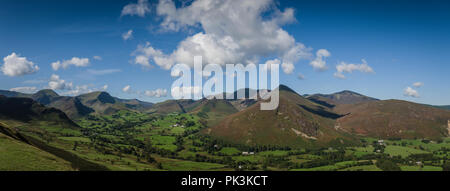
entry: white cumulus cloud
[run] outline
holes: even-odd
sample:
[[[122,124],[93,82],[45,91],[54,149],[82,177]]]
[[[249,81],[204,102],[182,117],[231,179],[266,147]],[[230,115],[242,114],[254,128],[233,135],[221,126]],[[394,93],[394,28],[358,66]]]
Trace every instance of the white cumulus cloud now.
[[[422,82],[416,82],[412,85],[417,88],[424,86],[424,83]]]
[[[410,87],[408,87],[404,89],[404,96],[409,97],[419,98],[420,96],[417,90],[414,89]]]
[[[96,91],[105,91],[108,87],[108,85],[104,85],[103,87],[93,87],[95,86],[91,84],[85,85],[76,85],[76,86],[71,82],[67,82],[60,77],[59,75],[53,74],[50,78],[47,89],[48,88],[49,88],[53,90],[59,90],[61,94],[61,95],[76,96],[81,94],[90,93]]]
[[[22,83],[27,84],[40,84],[48,82],[46,81],[48,80],[40,79],[33,79],[31,80],[27,80]]]
[[[280,65],[281,63],[282,62],[278,59],[274,59],[272,60],[268,60],[265,62],[265,66],[264,70],[270,71],[272,65]]]
[[[133,30],[128,30],[128,31],[122,34],[122,39],[126,41],[127,40],[131,39],[133,36]]]
[[[102,60],[102,57],[100,56],[93,56],[93,59],[96,60]]]
[[[175,64],[182,63],[192,66],[194,56],[202,56],[204,65],[212,63],[221,65],[228,64],[240,64],[254,63],[263,57],[276,57],[280,58],[283,71],[290,74],[295,68],[294,64],[301,59],[307,59],[311,58],[310,48],[295,40],[296,39],[281,27],[286,24],[295,21],[293,9],[289,8],[280,11],[273,0],[220,1],[202,0],[196,0],[186,6],[176,7],[174,2],[170,0],[160,0],[156,8],[158,16],[162,18],[161,29],[168,31],[177,31],[190,28],[201,28],[202,31],[187,37],[179,43],[177,48],[167,55],[160,50],[153,47],[149,43],[139,46],[133,54],[135,64],[139,64],[145,67],[150,67],[152,63],[168,70]]]
[[[150,12],[150,8],[149,5],[148,0],[138,0],[137,3],[131,3],[127,5],[122,9],[121,16],[130,15],[132,16],[135,15],[142,17],[146,16],[144,15]]]
[[[284,62],[281,66],[284,73],[289,74],[290,74],[294,71],[295,67],[293,63],[288,62]]]
[[[155,90],[149,90],[145,91],[145,95],[149,97],[158,97],[156,98],[162,97],[166,97],[167,95],[167,89],[157,89]]]
[[[346,78],[344,74],[345,73],[351,73],[354,71],[359,71],[363,73],[374,73],[374,70],[370,67],[365,59],[362,59],[362,64],[348,64],[345,62],[339,62],[341,63],[336,66],[336,73],[334,73],[334,76],[338,78],[344,79]]]
[[[31,74],[37,72],[40,68],[32,62],[28,60],[27,59],[26,57],[22,57],[14,52],[13,53],[3,58],[4,63],[1,67],[0,69],[4,75],[11,76],[11,77],[18,76],[22,76],[27,74]]]
[[[191,86],[181,87],[175,86],[177,87],[172,87],[171,92],[172,97],[173,97],[176,99],[186,99],[189,97],[184,97],[185,94],[191,94],[197,95],[202,93],[202,87],[196,86]]]
[[[54,74],[53,74],[50,79],[49,83],[48,84],[49,88],[55,90],[71,90],[73,86],[72,82],[69,83],[62,79],[58,75]]]
[[[121,70],[119,69],[106,69],[102,70],[88,69],[86,72],[89,74],[94,75],[98,75],[96,76],[111,74],[121,72]]]
[[[90,84],[88,85],[78,85],[74,87],[67,91],[61,93],[61,95],[76,96],[81,95],[79,94],[84,94],[93,92],[98,91],[106,91],[106,90],[108,87],[108,85],[105,85],[101,87],[94,87],[94,85]]]
[[[90,85],[80,85],[82,86],[77,86],[73,88],[72,88],[68,91],[62,93],[62,95],[65,95],[76,96],[81,94],[90,93],[96,90],[94,89],[92,89],[88,86]]]
[[[83,58],[73,57],[73,58],[69,60],[57,61],[52,63],[51,65],[53,69],[54,70],[56,71],[60,69],[61,68],[66,69],[70,66],[72,65],[78,67],[85,67],[89,65],[89,59],[87,58]]]
[[[12,91],[24,93],[35,93],[37,89],[36,87],[17,87],[15,88],[11,88],[10,91]]]
[[[310,65],[316,70],[320,71],[324,71],[328,69],[327,65],[326,64],[325,58],[326,58],[332,55],[330,53],[328,50],[324,49],[319,49],[316,53],[316,57],[312,62],[311,60]]]
[[[131,86],[130,85],[126,85],[122,90],[123,92],[128,93],[131,91]]]

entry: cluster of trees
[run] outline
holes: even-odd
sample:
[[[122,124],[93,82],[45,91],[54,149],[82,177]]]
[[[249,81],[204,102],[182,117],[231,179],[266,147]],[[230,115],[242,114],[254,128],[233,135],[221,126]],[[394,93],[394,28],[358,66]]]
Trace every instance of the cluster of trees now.
[[[377,160],[376,165],[376,166],[384,171],[401,171],[401,168],[393,161],[387,158],[381,158]]]
[[[36,131],[33,133],[37,134],[37,136],[43,140],[48,144],[52,142],[56,137],[56,136],[46,131]]]
[[[329,152],[323,151],[314,151],[310,153],[312,154],[320,156],[321,156],[321,158],[294,165],[290,168],[311,168],[329,165],[332,165],[338,162],[353,160],[354,159],[350,156],[346,156],[344,150],[340,150],[336,151]]]
[[[177,146],[176,151],[177,152],[182,151],[184,149],[183,142],[184,144],[183,137],[184,136],[176,136],[175,145]]]
[[[193,118],[192,116],[186,117],[187,116],[182,116],[178,118],[177,117],[177,122],[176,122],[177,124],[184,125],[186,127],[191,127],[196,125],[196,123]]]
[[[213,153],[219,150],[223,147],[233,147],[239,149],[237,150],[252,152],[274,151],[276,150],[291,151],[292,149],[293,148],[287,146],[269,145],[249,145],[237,144],[231,143],[227,141],[216,139],[206,135],[195,135],[190,138],[192,140],[196,140],[198,141],[193,141],[193,145],[197,147],[201,147],[206,151],[209,153]]]
[[[374,149],[373,153],[374,152],[380,153],[384,153],[385,147],[386,147],[385,145],[381,143],[381,144],[376,141],[374,141],[372,145],[373,145]]]
[[[279,156],[270,155],[266,156],[262,164],[262,168],[263,170],[267,170],[268,165],[269,166],[281,168],[288,168],[292,166],[292,165],[291,161],[290,163],[286,156]]]

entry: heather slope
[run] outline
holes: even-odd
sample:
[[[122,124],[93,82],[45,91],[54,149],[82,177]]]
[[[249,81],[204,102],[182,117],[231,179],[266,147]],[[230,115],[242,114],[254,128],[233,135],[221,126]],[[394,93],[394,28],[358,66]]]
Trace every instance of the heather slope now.
[[[430,138],[434,139],[442,137],[448,136],[447,125],[447,121],[450,120],[450,111],[440,109],[425,105],[399,100],[387,100],[383,101],[375,101],[352,105],[344,105],[336,107],[335,111],[347,115],[337,120],[338,126],[344,130],[355,134],[373,137],[392,138]]]
[[[209,129],[204,130],[203,133],[235,143],[251,145],[275,145],[297,147],[301,147],[310,146],[308,147],[323,146],[333,144],[352,144],[356,141],[350,136],[343,132],[335,131],[334,126],[335,118],[340,116],[332,112],[327,108],[312,102],[302,97],[286,86],[280,86],[280,101],[278,109],[269,111],[260,110],[260,101],[246,109],[232,115],[226,118],[219,124]]]

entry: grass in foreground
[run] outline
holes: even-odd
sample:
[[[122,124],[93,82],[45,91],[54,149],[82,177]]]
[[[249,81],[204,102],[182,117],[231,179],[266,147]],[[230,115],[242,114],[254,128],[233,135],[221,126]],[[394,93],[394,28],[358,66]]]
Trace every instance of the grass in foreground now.
[[[70,163],[44,151],[38,149],[30,145],[21,142],[6,136],[0,133],[0,171],[65,171],[69,171],[74,170]]]

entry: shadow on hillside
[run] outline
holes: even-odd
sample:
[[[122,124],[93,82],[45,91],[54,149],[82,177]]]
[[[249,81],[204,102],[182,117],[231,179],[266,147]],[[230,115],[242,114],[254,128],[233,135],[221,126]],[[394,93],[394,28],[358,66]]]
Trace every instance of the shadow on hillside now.
[[[328,118],[336,119],[341,117],[345,115],[341,115],[331,112],[327,111],[320,107],[320,109],[316,110],[317,109],[313,109],[302,105],[299,105],[299,106],[308,111],[317,115]]]

